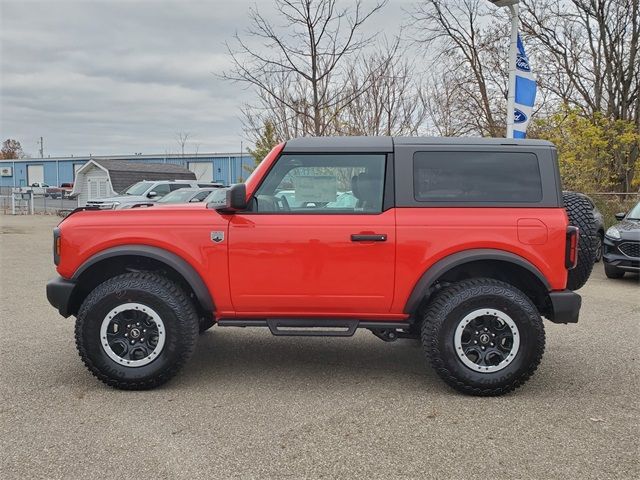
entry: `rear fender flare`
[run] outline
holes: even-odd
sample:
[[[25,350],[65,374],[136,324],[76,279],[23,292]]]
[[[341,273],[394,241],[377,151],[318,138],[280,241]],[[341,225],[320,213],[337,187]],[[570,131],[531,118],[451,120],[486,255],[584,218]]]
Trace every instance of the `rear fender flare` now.
[[[481,260],[496,260],[514,264],[527,270],[540,280],[547,290],[550,291],[550,286],[547,280],[537,267],[521,256],[505,251],[494,249],[474,249],[458,252],[450,255],[438,261],[426,271],[422,275],[414,287],[412,292],[407,301],[403,312],[411,314],[415,312],[423,299],[428,294],[429,290],[437,281],[440,278],[450,270],[463,264]]]

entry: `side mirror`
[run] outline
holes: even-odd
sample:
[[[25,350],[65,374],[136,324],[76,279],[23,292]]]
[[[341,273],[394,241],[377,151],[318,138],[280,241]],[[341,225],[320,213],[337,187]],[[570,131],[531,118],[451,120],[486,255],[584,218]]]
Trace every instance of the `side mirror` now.
[[[207,205],[207,207],[223,213],[234,213],[234,212],[246,209],[247,205],[246,194],[246,185],[243,183],[239,183],[225,189],[219,189]]]
[[[615,219],[619,221],[622,221],[626,215],[625,211],[620,213],[616,213],[615,215]]]
[[[154,198],[158,196],[157,192],[153,191],[152,191],[147,194],[148,199],[149,198]]]

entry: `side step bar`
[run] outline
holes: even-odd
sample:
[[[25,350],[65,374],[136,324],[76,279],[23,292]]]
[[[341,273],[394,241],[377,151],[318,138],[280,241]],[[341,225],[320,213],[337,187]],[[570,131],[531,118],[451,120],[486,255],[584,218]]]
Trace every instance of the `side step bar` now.
[[[349,337],[354,335],[355,331],[359,328],[364,328],[374,330],[384,330],[407,329],[411,326],[408,322],[392,322],[362,321],[355,319],[294,319],[282,318],[280,319],[221,319],[217,322],[218,326],[225,327],[268,327],[271,333],[276,336],[336,336]]]

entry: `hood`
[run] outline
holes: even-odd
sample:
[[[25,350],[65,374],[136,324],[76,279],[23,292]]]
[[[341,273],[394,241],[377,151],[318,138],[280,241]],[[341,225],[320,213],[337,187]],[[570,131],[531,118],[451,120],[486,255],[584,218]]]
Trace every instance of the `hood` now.
[[[640,220],[626,219],[614,225],[616,229],[620,232],[621,238],[623,240],[640,241]]]
[[[203,202],[195,202],[193,203],[185,203],[169,204],[157,203],[152,207],[155,209],[165,209],[169,210],[184,209],[190,210],[195,209],[207,209],[207,203]]]

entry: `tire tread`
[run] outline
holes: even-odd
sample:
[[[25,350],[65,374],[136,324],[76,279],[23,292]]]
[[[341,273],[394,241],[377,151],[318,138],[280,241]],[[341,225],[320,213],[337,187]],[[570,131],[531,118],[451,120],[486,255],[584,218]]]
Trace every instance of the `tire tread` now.
[[[113,277],[96,287],[87,297],[81,306],[77,316],[75,327],[75,336],[76,346],[82,361],[87,368],[94,376],[107,385],[120,389],[129,390],[145,390],[154,388],[166,382],[176,374],[189,359],[195,349],[199,328],[198,318],[193,304],[187,295],[179,286],[163,276],[155,273],[145,272],[132,272]],[[88,313],[105,296],[119,292],[128,288],[143,289],[144,291],[159,297],[168,304],[177,315],[180,333],[184,336],[182,348],[176,361],[168,368],[151,378],[144,380],[128,380],[116,379],[103,373],[93,362],[88,354],[83,339],[83,332]]]
[[[442,289],[429,304],[424,314],[422,330],[422,342],[427,358],[435,372],[450,386],[463,393],[478,396],[496,396],[505,394],[514,390],[524,384],[536,371],[543,355],[545,346],[545,331],[539,313],[528,297],[511,285],[497,280],[486,278],[479,278],[461,281]],[[469,385],[463,382],[447,369],[442,360],[443,354],[440,350],[439,341],[439,331],[448,314],[462,302],[475,296],[487,294],[507,297],[525,311],[535,332],[535,347],[536,355],[533,362],[516,378],[506,385],[492,388],[480,388]]]

